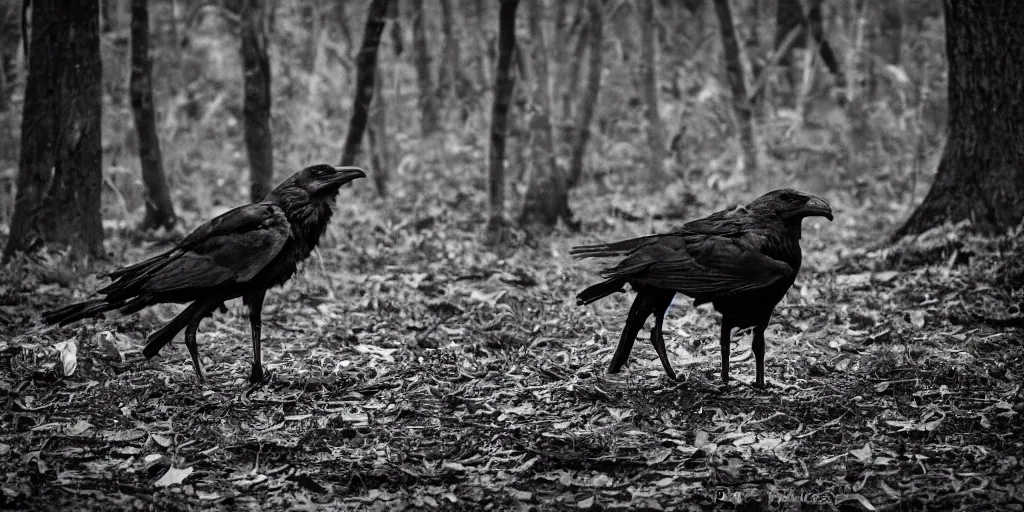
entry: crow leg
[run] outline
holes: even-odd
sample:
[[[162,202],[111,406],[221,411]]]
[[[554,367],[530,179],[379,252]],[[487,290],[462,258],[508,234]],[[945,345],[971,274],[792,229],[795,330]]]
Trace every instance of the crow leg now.
[[[677,376],[672,368],[668,358],[663,335],[663,320],[668,308],[671,304],[672,298],[675,292],[666,292],[660,291],[656,294],[652,293],[655,299],[653,314],[655,315],[655,324],[651,331],[651,341],[668,376],[673,380],[677,380]]]
[[[184,341],[189,353],[195,372],[200,383],[205,383],[206,381],[198,352],[196,337],[198,328],[206,312],[201,312],[193,317],[189,322],[185,329],[184,336]]]
[[[253,360],[250,378],[251,383],[261,383],[264,377],[261,361],[261,315],[265,293],[265,289],[245,297],[245,302],[249,308],[249,316],[252,334]]]
[[[723,318],[721,326],[720,342],[722,362],[721,369],[721,378],[723,383],[727,383],[729,378],[730,347],[732,324]]]
[[[756,378],[755,385],[758,387],[764,387],[765,383],[764,378],[765,341],[764,334],[766,326],[757,326],[754,330],[752,348],[755,357],[756,371]]]
[[[618,373],[629,358],[636,336],[642,328],[646,319],[654,309],[648,297],[648,291],[641,289],[634,300],[629,312],[615,352],[608,370],[610,374]]]

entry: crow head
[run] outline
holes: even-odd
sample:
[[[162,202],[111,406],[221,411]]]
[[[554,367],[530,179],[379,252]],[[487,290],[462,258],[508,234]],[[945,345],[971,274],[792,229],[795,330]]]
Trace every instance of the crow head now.
[[[324,165],[323,163],[307,167],[287,180],[282,186],[289,183],[305,191],[311,199],[333,199],[339,191],[341,186],[356,179],[366,177],[366,172],[356,167]]]
[[[288,178],[272,191],[263,201],[274,203],[283,208],[290,221],[305,220],[315,220],[323,217],[328,219],[334,199],[337,195],[341,186],[355,179],[365,177],[365,172],[355,167],[341,167],[324,164],[318,164],[306,168]]]
[[[766,213],[770,212],[776,215],[784,221],[799,221],[806,217],[819,216],[824,217],[831,221],[833,220],[833,213],[829,204],[819,197],[791,189],[780,189],[768,193],[760,197],[748,205],[748,209],[761,211]]]

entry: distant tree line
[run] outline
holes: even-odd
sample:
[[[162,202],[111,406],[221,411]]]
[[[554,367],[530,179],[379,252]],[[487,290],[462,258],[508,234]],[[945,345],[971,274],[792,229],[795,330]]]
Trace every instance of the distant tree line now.
[[[606,68],[611,65],[607,51],[611,44],[634,65],[637,103],[645,121],[647,169],[642,179],[654,187],[666,181],[665,163],[670,144],[662,115],[659,54],[672,52],[666,21],[713,11],[721,46],[723,83],[728,84],[737,141],[742,150],[744,173],[759,173],[758,106],[774,73],[794,83],[792,51],[801,47],[818,56],[832,77],[838,103],[850,100],[848,91],[864,85],[836,54],[823,24],[829,4],[821,0],[777,0],[771,56],[744,64],[744,52],[760,32],[737,28],[735,12],[761,8],[744,0],[567,0],[500,0],[495,6],[483,0],[372,0],[359,6],[339,0],[334,11],[345,16],[360,10],[365,20],[356,58],[351,117],[339,160],[343,165],[369,158],[378,193],[386,195],[389,163],[375,154],[360,154],[364,132],[375,147],[388,137],[381,117],[379,46],[389,27],[402,55],[402,23],[411,27],[411,58],[416,71],[420,132],[426,138],[442,132],[467,111],[474,89],[486,90],[491,100],[487,174],[489,202],[488,239],[498,240],[507,225],[506,194],[509,137],[527,139],[529,159],[518,163],[527,189],[514,224],[532,229],[552,227],[561,221],[572,230],[579,226],[570,206],[570,192],[583,181]],[[57,0],[34,0],[14,9],[9,1],[0,8],[0,113],[9,112],[19,44],[24,46],[25,73],[16,197],[4,258],[46,244],[70,248],[76,256],[99,257],[103,254],[100,197],[103,178],[101,132],[103,102],[100,36],[113,2],[80,1],[73,10]],[[947,141],[931,192],[895,235],[915,234],[948,220],[970,219],[979,231],[997,232],[1019,224],[1024,213],[1024,152],[1020,140],[1022,111],[1017,70],[1024,70],[1024,4],[1011,0],[948,0],[943,3],[949,68]],[[244,94],[242,116],[252,202],[262,199],[274,185],[273,89],[270,56],[276,4],[265,0],[231,0],[222,5],[237,21]],[[131,63],[129,97],[137,134],[145,202],[141,229],[173,227],[178,220],[164,171],[153,96],[153,64],[148,0],[129,0]],[[916,0],[866,3],[877,12],[880,53],[896,64],[902,59],[899,42],[913,11],[930,8]],[[431,48],[431,27],[439,27],[440,51]],[[342,23],[342,38],[352,39],[352,28]]]

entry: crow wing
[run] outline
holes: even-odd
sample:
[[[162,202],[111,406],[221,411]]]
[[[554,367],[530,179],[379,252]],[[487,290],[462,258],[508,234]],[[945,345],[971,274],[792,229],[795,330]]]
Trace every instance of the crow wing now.
[[[179,243],[175,248],[143,262],[120,269],[110,274],[116,281],[99,292],[109,296],[130,296],[142,294],[157,294],[249,282],[278,255],[291,236],[290,226],[283,210],[272,203],[256,203],[235,208],[200,226]]]
[[[797,271],[785,262],[769,257],[760,250],[762,239],[754,233],[734,235],[731,233],[725,236],[682,235],[678,234],[661,235],[643,244],[617,265],[604,270],[601,275],[609,279],[625,279],[632,283],[676,291],[700,299],[725,296],[769,287],[794,277]]]
[[[740,237],[749,229],[751,223],[749,211],[742,207],[736,207],[732,209],[716,212],[704,218],[695,220],[673,229],[669,234],[688,236],[700,235],[730,237]],[[615,242],[571,247],[569,254],[578,259],[626,256],[645,249],[654,244],[659,244],[664,240],[665,234],[654,234]]]

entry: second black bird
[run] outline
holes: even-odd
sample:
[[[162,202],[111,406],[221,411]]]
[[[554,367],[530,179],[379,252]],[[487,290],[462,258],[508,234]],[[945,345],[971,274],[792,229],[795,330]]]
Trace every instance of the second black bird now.
[[[185,330],[185,343],[200,382],[204,380],[196,343],[196,335],[200,322],[226,301],[240,297],[248,307],[252,333],[253,357],[250,381],[255,383],[263,381],[261,358],[261,312],[267,290],[284,283],[296,272],[298,265],[310,255],[331,219],[334,201],[342,185],[366,175],[361,169],[320,164],[308,167],[287,179],[260,202],[235,208],[200,226],[170,250],[139,263],[118,269],[109,275],[115,281],[97,292],[103,297],[69,305],[43,315],[44,323],[63,325],[115,309],[127,315],[159,303],[192,303],[169,322],[149,336],[143,352],[146,357],[154,356],[181,331]]]
[[[690,296],[696,305],[711,303],[722,315],[720,339],[722,361],[721,376],[723,382],[728,381],[731,332],[733,328],[754,328],[752,349],[756,364],[756,385],[764,386],[765,331],[775,307],[795,281],[802,257],[800,245],[801,221],[809,216],[822,216],[832,220],[832,210],[827,202],[815,196],[789,189],[769,192],[746,206],[717,212],[705,218],[689,222],[672,233],[653,235],[606,244],[575,247],[569,253],[576,257],[624,257],[619,264],[601,271],[606,280],[585,289],[576,296],[579,304],[588,304],[619,291],[628,283],[637,293],[628,315],[608,373],[617,373],[628,359],[636,336],[649,316],[655,315],[651,341],[667,373],[672,379],[677,378],[667,357],[662,329],[665,314],[677,292]]]

